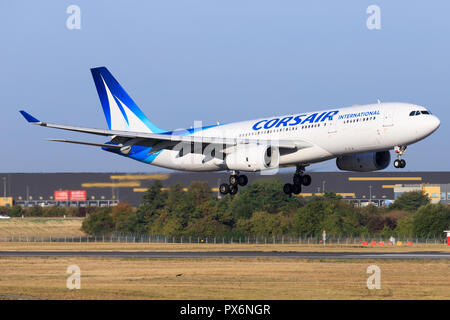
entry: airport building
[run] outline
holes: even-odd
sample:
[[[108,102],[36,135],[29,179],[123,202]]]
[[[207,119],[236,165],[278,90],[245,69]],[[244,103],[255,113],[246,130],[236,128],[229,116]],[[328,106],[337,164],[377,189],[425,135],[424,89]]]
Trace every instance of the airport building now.
[[[5,173],[0,173],[0,206],[10,206],[14,204],[25,206],[32,206],[36,205],[45,206],[57,205],[64,206],[114,206],[120,201],[129,203],[136,207],[141,201],[142,196],[149,186],[153,184],[155,180],[161,180],[165,189],[177,183],[187,188],[193,181],[207,181],[214,194],[219,196],[218,188],[220,184],[228,181],[229,173],[200,173],[174,172],[172,173]],[[422,190],[427,193],[433,202],[450,203],[450,172],[409,172],[400,170],[393,172],[379,172],[365,173],[343,172],[308,172],[312,178],[311,186],[303,187],[302,196],[309,197],[315,194],[319,195],[326,191],[332,191],[341,195],[345,199],[365,206],[370,201],[379,206],[394,200],[402,193],[415,190]],[[287,170],[283,170],[276,175],[247,174],[250,183],[260,179],[279,179],[285,183],[292,182],[293,172]]]

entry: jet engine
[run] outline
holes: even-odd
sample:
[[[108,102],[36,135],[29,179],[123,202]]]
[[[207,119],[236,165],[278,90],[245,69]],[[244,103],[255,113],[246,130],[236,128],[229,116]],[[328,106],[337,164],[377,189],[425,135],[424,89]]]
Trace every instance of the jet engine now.
[[[233,151],[227,154],[225,160],[225,164],[229,170],[254,171],[258,171],[278,167],[280,154],[278,148],[268,145],[246,144],[240,144],[235,147]]]
[[[364,172],[375,171],[385,169],[389,164],[391,159],[389,151],[384,151],[380,152],[375,152],[346,155],[337,158],[336,163],[337,167],[341,170],[353,171]]]

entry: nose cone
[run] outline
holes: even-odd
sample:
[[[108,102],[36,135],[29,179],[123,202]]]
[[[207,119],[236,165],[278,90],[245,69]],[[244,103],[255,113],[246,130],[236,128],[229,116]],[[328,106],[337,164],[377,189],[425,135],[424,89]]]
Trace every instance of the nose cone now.
[[[429,115],[418,128],[422,133],[423,137],[429,136],[431,134],[438,129],[440,125],[440,119],[433,115]]]
[[[430,124],[432,131],[433,132],[438,129],[440,125],[440,121],[439,118],[433,115],[430,120]]]

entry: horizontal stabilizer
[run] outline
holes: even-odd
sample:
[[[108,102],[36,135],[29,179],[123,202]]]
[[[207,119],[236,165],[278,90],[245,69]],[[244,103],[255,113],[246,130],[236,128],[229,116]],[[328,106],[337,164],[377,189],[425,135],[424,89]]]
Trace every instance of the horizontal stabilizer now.
[[[45,139],[48,141],[52,141],[69,143],[86,145],[102,147],[111,148],[120,148],[123,146],[119,145],[109,144],[105,144],[89,142],[78,141],[61,139]]]

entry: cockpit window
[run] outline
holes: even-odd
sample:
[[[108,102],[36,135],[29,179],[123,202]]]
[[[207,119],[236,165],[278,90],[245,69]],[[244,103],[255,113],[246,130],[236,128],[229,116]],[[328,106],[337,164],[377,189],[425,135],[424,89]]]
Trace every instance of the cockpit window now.
[[[421,111],[414,110],[416,111],[411,111],[409,115],[410,116],[414,116],[422,114],[430,115],[431,113],[430,111],[426,110],[419,110]]]

